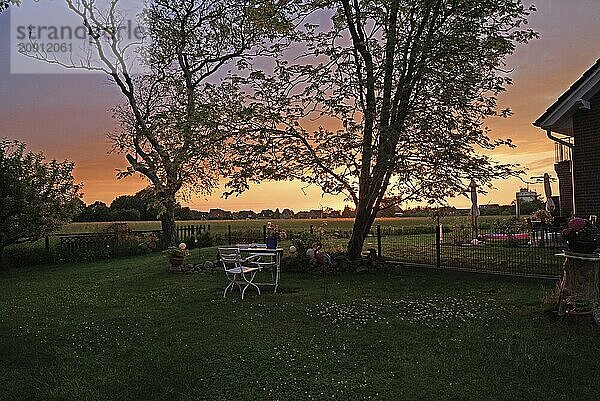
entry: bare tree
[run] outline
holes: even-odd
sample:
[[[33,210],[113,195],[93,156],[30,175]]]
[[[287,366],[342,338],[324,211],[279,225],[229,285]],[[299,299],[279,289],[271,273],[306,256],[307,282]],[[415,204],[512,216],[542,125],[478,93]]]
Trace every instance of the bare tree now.
[[[505,57],[513,52],[516,45],[535,37],[536,33],[523,27],[533,7],[526,9],[519,0],[337,0],[320,11],[331,13],[331,27],[306,24],[296,35],[305,50],[301,56],[279,60],[273,76],[258,74],[238,84],[251,86],[246,104],[247,114],[258,117],[244,121],[232,121],[231,127],[256,134],[254,141],[240,144],[240,153],[258,152],[262,157],[242,159],[239,164],[263,173],[259,178],[298,179],[320,186],[325,193],[344,194],[356,204],[356,216],[348,249],[349,257],[358,257],[378,211],[404,201],[442,202],[445,198],[462,193],[470,178],[489,186],[492,179],[518,174],[518,166],[499,164],[479,152],[503,145],[513,146],[510,140],[491,140],[484,120],[489,117],[511,115],[509,110],[497,111],[497,96],[511,81],[508,71],[503,70]],[[245,175],[240,180],[256,178]]]

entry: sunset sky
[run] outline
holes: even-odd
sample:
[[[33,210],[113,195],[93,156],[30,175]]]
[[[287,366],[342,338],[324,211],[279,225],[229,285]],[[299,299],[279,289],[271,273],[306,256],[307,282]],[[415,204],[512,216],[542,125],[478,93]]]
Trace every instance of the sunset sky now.
[[[136,177],[118,181],[115,177],[115,169],[124,167],[126,163],[121,155],[109,154],[110,148],[106,135],[115,124],[107,110],[122,99],[118,90],[101,75],[83,74],[10,74],[10,14],[5,12],[0,17],[0,135],[25,141],[34,150],[41,150],[50,158],[73,160],[76,164],[75,177],[84,183],[85,203],[99,200],[109,203],[116,196],[135,192],[146,185],[144,180]],[[511,150],[501,149],[494,153],[497,160],[504,162],[517,162],[529,168],[527,177],[549,172],[554,175],[553,164],[554,152],[553,143],[545,137],[545,133],[530,124],[589,67],[600,57],[600,0],[539,0],[533,2],[539,10],[530,17],[530,26],[541,34],[539,39],[519,48],[508,61],[509,67],[514,69],[514,84],[501,98],[501,107],[511,107],[515,115],[508,120],[494,119],[488,122],[496,137],[511,138],[518,147]],[[207,199],[201,198],[192,199],[188,206],[202,211],[215,206],[230,210],[290,207],[295,210],[315,208],[322,206],[343,207],[343,197],[322,196],[318,188],[301,189],[305,184],[293,182],[278,183],[268,182],[254,187],[242,196],[225,200],[220,198],[219,192]],[[480,203],[510,203],[521,184],[517,179],[495,183],[498,189],[481,198]],[[466,197],[449,202],[459,207],[465,207],[470,203]],[[541,184],[532,188],[542,192]]]

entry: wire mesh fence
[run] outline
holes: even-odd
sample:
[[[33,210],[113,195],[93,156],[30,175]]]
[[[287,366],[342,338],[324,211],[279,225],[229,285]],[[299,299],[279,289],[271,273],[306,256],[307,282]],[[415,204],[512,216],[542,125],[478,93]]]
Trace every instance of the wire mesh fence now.
[[[517,275],[546,276],[558,277],[562,270],[562,259],[555,255],[567,247],[561,238],[560,232],[550,227],[543,227],[530,230],[514,228],[502,231],[495,228],[475,229],[471,227],[451,227],[439,226],[438,232],[433,225],[433,235],[425,230],[421,233],[415,231],[403,234],[381,235],[381,256],[399,262],[432,266],[449,269],[461,269]]]

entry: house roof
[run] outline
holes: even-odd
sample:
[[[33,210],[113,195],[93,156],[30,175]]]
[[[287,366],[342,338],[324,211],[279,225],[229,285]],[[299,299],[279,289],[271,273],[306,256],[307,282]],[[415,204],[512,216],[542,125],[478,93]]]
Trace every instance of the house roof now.
[[[590,68],[564,93],[559,97],[557,101],[548,108],[545,113],[536,120],[533,125],[550,131],[567,135],[573,135],[572,126],[572,117],[578,109],[590,107],[589,101],[594,95],[600,91],[600,59],[598,59],[594,65]]]

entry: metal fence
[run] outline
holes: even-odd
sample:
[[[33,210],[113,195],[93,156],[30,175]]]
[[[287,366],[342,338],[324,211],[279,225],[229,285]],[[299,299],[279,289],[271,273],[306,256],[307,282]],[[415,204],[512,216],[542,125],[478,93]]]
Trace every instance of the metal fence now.
[[[442,269],[455,269],[516,275],[558,277],[562,270],[562,259],[554,255],[567,248],[558,230],[551,227],[530,227],[524,226],[475,228],[429,224],[421,226],[391,227],[375,226],[365,242],[364,251],[377,254],[390,262],[434,267]],[[125,239],[114,233],[74,234],[46,238],[40,246],[30,247],[13,256],[19,265],[48,263],[61,261],[92,260],[139,254],[150,250],[141,246],[149,244],[151,239],[160,237],[160,230],[143,232],[132,231]],[[265,226],[255,229],[242,229],[229,224],[227,231],[211,232],[209,226],[190,226],[177,227],[179,238],[187,243],[190,248],[211,246],[232,245],[243,243],[264,242],[267,233]],[[348,230],[324,230],[308,226],[304,230],[288,231],[288,240],[281,243],[283,247],[289,247],[291,239],[302,237],[302,233],[312,232],[320,237],[325,244],[328,252],[343,251],[351,234]],[[160,244],[156,244],[151,250],[161,250]]]
[[[394,261],[410,264],[431,266],[443,269],[469,270],[513,275],[555,277],[560,276],[562,269],[562,259],[555,255],[566,248],[559,231],[551,227],[541,227],[529,230],[516,228],[501,230],[495,228],[475,229],[471,227],[446,227],[442,225],[403,233],[385,233],[380,228],[372,234],[377,237],[377,247],[378,255]]]

